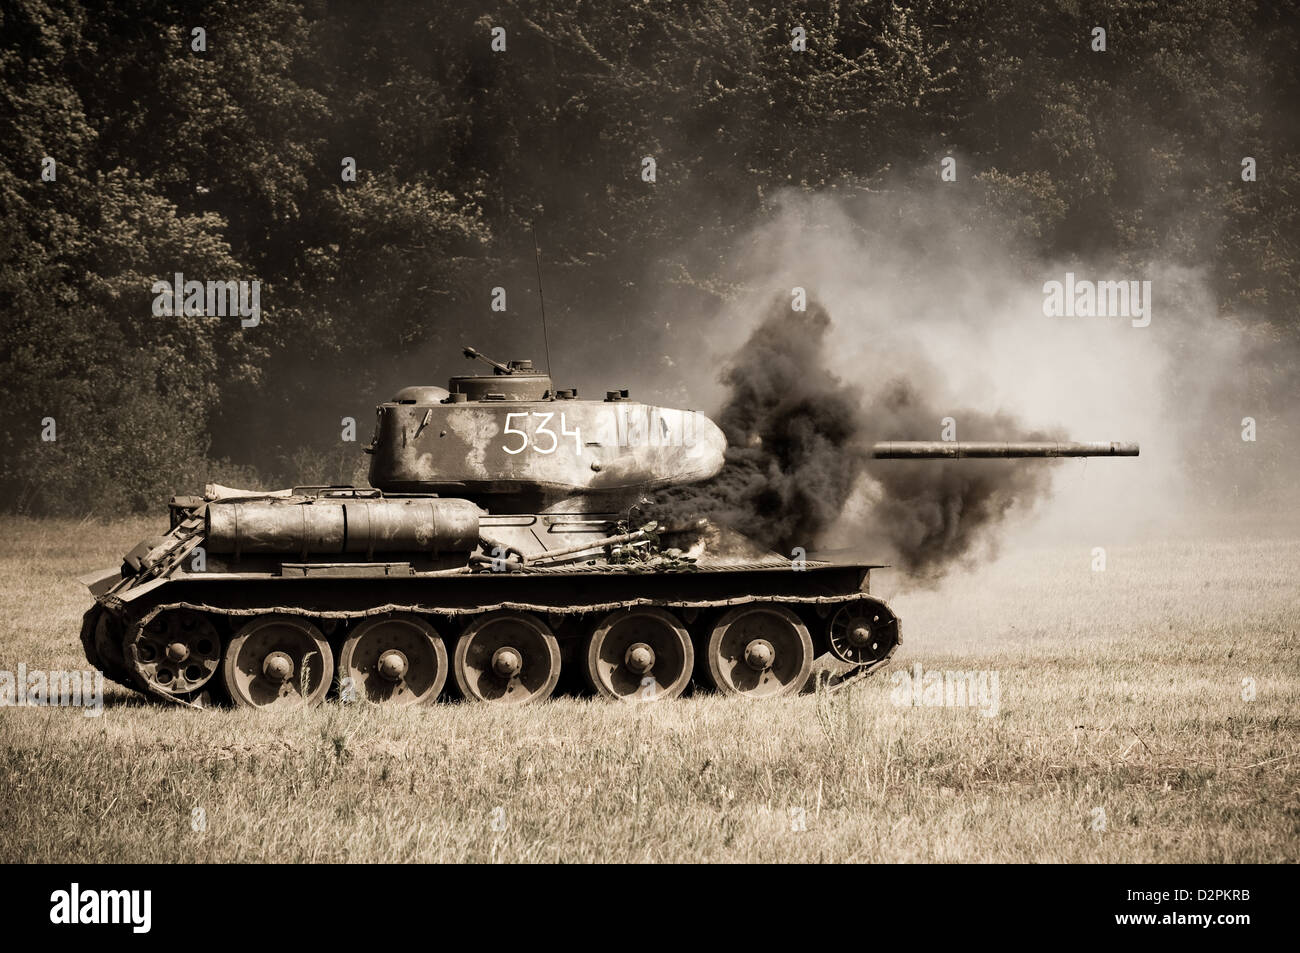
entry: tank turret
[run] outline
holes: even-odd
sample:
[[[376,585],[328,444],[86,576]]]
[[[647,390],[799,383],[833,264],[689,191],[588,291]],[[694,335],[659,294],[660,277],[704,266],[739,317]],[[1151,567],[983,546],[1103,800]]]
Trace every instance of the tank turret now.
[[[495,512],[618,512],[635,503],[645,492],[711,478],[722,468],[726,443],[723,433],[708,417],[698,412],[636,402],[625,390],[607,392],[602,400],[580,400],[576,389],[555,389],[550,375],[538,372],[527,359],[498,363],[467,347],[464,355],[487,363],[492,373],[451,377],[447,388],[409,387],[378,407],[375,435],[366,452],[372,454],[369,483],[386,493],[433,493],[463,497]]]

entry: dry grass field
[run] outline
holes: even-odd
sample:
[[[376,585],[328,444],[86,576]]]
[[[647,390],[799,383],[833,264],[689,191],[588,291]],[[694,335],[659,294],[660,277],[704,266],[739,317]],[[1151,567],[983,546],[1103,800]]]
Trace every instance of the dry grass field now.
[[[642,708],[563,698],[532,709],[497,710],[460,704],[394,712],[330,703],[319,709],[268,717],[240,711],[188,711],[143,702],[111,685],[101,718],[70,709],[0,708],[0,861],[797,861],[1295,862],[1300,850],[1300,532],[1270,538],[1193,540],[1110,548],[1105,572],[1091,572],[1087,548],[1018,549],[980,572],[955,576],[937,591],[895,592],[886,573],[877,585],[903,617],[905,641],[890,670],[846,692],[756,705],[704,696]],[[89,598],[74,576],[108,564],[154,528],[154,521],[87,524],[0,520],[0,669],[85,667],[76,633]],[[1001,698],[995,717],[973,708],[896,706],[889,674],[920,662],[925,669],[997,671]],[[1254,680],[1254,700],[1243,699],[1243,679]]]

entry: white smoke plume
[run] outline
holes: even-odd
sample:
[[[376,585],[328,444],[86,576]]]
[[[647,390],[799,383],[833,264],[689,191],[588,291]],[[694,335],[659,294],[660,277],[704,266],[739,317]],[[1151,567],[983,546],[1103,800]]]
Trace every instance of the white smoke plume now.
[[[966,202],[912,192],[870,195],[855,201],[790,192],[779,201],[770,220],[737,243],[729,285],[740,290],[717,313],[677,317],[673,362],[696,405],[713,406],[735,449],[719,483],[674,494],[674,513],[686,502],[770,545],[845,549],[931,577],[994,551],[999,525],[1106,540],[1180,531],[1209,513],[1274,508],[1296,454],[1286,436],[1296,393],[1294,352],[1258,316],[1221,316],[1202,272],[1173,265],[1075,261],[1043,265]],[[1125,440],[1143,444],[1139,459],[1071,461],[860,461],[853,448],[873,439],[939,439],[944,417],[955,419],[957,440],[1026,439]],[[1044,314],[1044,282],[1063,279],[1068,270],[1083,280],[1151,280],[1151,325],[1137,328],[1128,317],[1049,317]],[[1270,436],[1254,443],[1241,440],[1246,416]],[[791,461],[788,413],[798,411],[794,449],[805,455]],[[796,287],[812,301],[806,314],[790,309]],[[777,426],[778,446],[768,446],[762,427]],[[1054,499],[1041,505],[1054,482]]]

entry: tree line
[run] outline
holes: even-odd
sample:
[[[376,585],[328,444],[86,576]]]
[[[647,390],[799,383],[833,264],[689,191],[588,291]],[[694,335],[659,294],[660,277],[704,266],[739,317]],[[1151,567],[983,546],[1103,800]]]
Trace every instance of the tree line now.
[[[706,302],[729,292],[718,284],[728,246],[767,211],[779,189],[852,190],[933,181],[946,155],[969,174],[980,204],[1017,238],[1015,254],[1047,261],[1091,254],[1131,267],[1155,259],[1207,268],[1224,319],[1265,322],[1282,342],[1297,339],[1300,224],[1293,197],[1300,158],[1298,40],[1286,10],[1268,4],[1199,0],[1179,4],[957,0],[951,2],[655,0],[630,5],[523,0],[425,7],[392,0],[347,7],[318,0],[230,0],[203,5],[128,0],[73,6],[39,0],[4,5],[0,59],[0,499],[11,512],[70,513],[148,510],[208,479],[301,483],[351,478],[359,444],[339,444],[339,420],[373,404],[394,381],[428,381],[427,354],[455,350],[505,273],[530,290],[534,233],[539,229],[570,328],[583,329],[594,306],[606,315],[637,314],[652,284],[670,278],[680,294]],[[263,319],[252,329],[229,317],[152,313],[154,282],[178,272],[197,279],[259,281]],[[643,329],[613,319],[600,336],[634,339]],[[569,340],[578,361],[599,352],[577,332]],[[655,158],[654,187],[646,187],[644,157]]]

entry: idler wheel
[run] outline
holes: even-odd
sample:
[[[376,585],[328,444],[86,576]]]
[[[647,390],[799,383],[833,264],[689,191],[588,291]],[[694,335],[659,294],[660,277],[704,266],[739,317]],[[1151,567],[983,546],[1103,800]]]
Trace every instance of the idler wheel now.
[[[767,604],[752,604],[731,609],[719,621],[708,638],[706,659],[710,678],[719,693],[757,698],[795,694],[803,688],[812,671],[813,649],[808,629],[793,612],[783,606]]]
[[[616,610],[605,617],[593,631],[588,642],[586,659],[588,680],[598,695],[630,702],[653,701],[680,696],[689,683],[694,663],[694,652],[689,633],[679,620],[665,609],[643,606]]]
[[[412,614],[394,614],[370,618],[357,625],[345,641],[340,652],[338,668],[341,678],[352,678],[355,697],[386,705],[399,706],[431,703],[441,693],[448,675],[448,656],[443,640],[426,620]]]
[[[497,611],[481,616],[470,623],[457,641],[453,655],[453,674],[458,688],[467,700],[489,702],[496,704],[519,704],[539,701],[550,696],[559,680],[561,660],[558,642],[548,626],[533,614],[508,611]]]
[[[265,708],[286,708],[319,704],[328,692],[334,674],[334,661],[331,649],[318,628],[306,618],[286,615],[265,615],[254,618],[239,630],[227,648],[222,666],[225,685],[234,703],[242,707]]]
[[[843,661],[857,665],[868,664],[887,657],[898,642],[897,619],[888,607],[875,599],[864,599],[863,601],[843,606],[832,615],[827,631],[829,645],[833,654]]]
[[[123,634],[121,622],[97,602],[84,616],[81,632],[81,640],[87,660],[96,668],[102,670],[106,677],[124,685],[133,685],[132,677],[127,667],[123,651]]]
[[[123,640],[123,655],[126,665],[145,688],[176,696],[182,696],[198,690],[216,674],[221,662],[221,639],[212,620],[201,613],[186,609],[178,609],[159,613],[143,625],[132,625]]]

